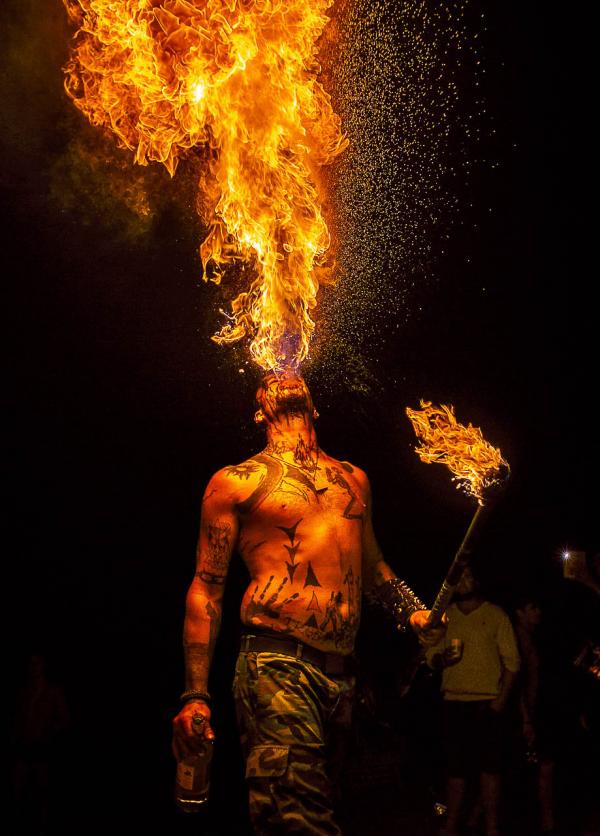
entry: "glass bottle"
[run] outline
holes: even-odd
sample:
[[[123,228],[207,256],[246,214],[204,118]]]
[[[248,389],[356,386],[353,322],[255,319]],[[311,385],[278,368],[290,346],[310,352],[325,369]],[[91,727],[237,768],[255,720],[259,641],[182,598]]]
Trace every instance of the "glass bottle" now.
[[[204,806],[208,799],[210,786],[210,770],[213,746],[212,741],[203,740],[198,751],[181,758],[177,763],[175,790],[175,800],[178,807],[185,812],[197,812]]]

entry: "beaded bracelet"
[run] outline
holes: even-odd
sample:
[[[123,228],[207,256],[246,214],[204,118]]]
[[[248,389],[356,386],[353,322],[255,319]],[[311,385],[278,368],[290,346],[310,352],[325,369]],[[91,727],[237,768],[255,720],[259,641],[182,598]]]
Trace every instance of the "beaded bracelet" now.
[[[191,689],[183,692],[180,697],[181,702],[184,703],[195,700],[199,700],[204,702],[210,705],[211,698],[209,693]]]

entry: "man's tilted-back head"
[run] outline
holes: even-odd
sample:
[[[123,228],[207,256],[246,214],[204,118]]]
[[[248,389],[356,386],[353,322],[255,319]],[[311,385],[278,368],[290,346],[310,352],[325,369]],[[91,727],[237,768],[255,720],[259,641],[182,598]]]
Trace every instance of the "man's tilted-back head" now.
[[[258,408],[255,414],[255,422],[260,423],[271,424],[279,422],[282,418],[299,417],[313,421],[318,415],[314,406],[310,392],[306,383],[302,377],[294,372],[289,371],[278,374],[270,373],[265,375],[256,393],[256,400]]]

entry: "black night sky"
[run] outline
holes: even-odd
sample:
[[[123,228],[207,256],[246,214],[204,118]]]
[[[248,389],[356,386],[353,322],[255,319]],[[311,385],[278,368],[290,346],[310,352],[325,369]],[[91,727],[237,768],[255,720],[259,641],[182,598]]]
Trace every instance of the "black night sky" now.
[[[74,138],[101,155],[99,143],[63,93],[61,68],[67,53],[69,35],[60,3],[9,0],[0,12],[7,57],[2,70],[2,179],[8,375],[7,500],[11,544],[4,554],[10,580],[3,586],[13,616],[8,628],[10,668],[17,679],[27,654],[36,648],[50,656],[73,708],[74,818],[89,816],[86,833],[113,821],[112,810],[123,800],[140,825],[157,819],[178,833],[170,817],[173,764],[168,748],[169,725],[182,685],[181,631],[185,590],[192,574],[200,498],[208,478],[219,467],[242,460],[260,447],[261,439],[251,422],[256,374],[239,372],[244,351],[221,348],[210,342],[222,297],[200,281],[196,248],[200,234],[182,176],[176,200],[167,173],[154,169],[142,174],[159,195],[144,227],[108,187],[98,166],[88,184],[79,183],[81,168],[71,163]],[[581,318],[588,305],[576,205],[586,162],[570,145],[577,102],[570,89],[583,59],[569,35],[575,23],[542,20],[527,4],[471,1],[487,13],[485,97],[498,131],[481,139],[480,159],[497,159],[499,167],[480,166],[460,195],[464,224],[454,226],[444,253],[435,253],[435,278],[412,295],[412,315],[360,369],[369,386],[357,386],[343,356],[328,365],[305,370],[321,415],[318,428],[322,448],[367,470],[373,485],[377,536],[391,565],[427,600],[433,597],[469,521],[473,508],[441,469],[424,466],[413,453],[414,437],[402,410],[422,398],[456,405],[458,417],[475,423],[503,451],[513,467],[510,488],[493,517],[482,547],[483,572],[500,600],[520,582],[549,586],[560,577],[559,551],[566,546],[597,550],[597,507],[588,478],[598,457],[591,400],[598,381]],[[234,565],[213,691],[227,693],[237,632],[236,601],[245,579],[242,568]],[[221,803],[243,804],[234,753],[228,769],[218,763],[216,794]],[[221,722],[223,739],[236,752],[227,707]],[[124,165],[115,174],[116,190],[129,182]],[[566,73],[556,52],[572,64]]]

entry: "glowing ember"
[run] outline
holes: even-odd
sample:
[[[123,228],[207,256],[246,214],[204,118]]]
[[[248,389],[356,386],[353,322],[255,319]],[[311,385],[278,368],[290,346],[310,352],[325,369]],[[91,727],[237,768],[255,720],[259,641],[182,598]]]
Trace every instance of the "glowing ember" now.
[[[328,96],[317,79],[316,43],[328,20],[325,13],[334,0],[212,0],[62,0],[77,30],[71,58],[66,67],[65,89],[92,124],[113,130],[120,146],[133,150],[135,162],[161,161],[173,176],[180,160],[201,151],[208,159],[208,172],[199,185],[203,205],[210,201],[209,233],[200,248],[204,279],[219,283],[228,264],[248,260],[255,266],[252,284],[233,301],[229,321],[213,339],[226,344],[250,335],[252,357],[266,370],[299,363],[306,357],[314,324],[311,315],[320,283],[331,282],[331,268],[325,261],[331,238],[321,210],[323,189],[318,172],[347,146]]]
[[[465,427],[457,422],[454,412],[454,407],[445,405],[435,406],[429,402],[421,400],[421,410],[405,409],[421,445],[415,449],[422,461],[429,463],[439,463],[447,466],[458,486],[477,499],[480,505],[484,505],[483,496],[485,490],[501,482],[500,473],[508,468],[508,464],[503,458],[499,449],[492,447],[483,437],[480,429],[469,425]]]

